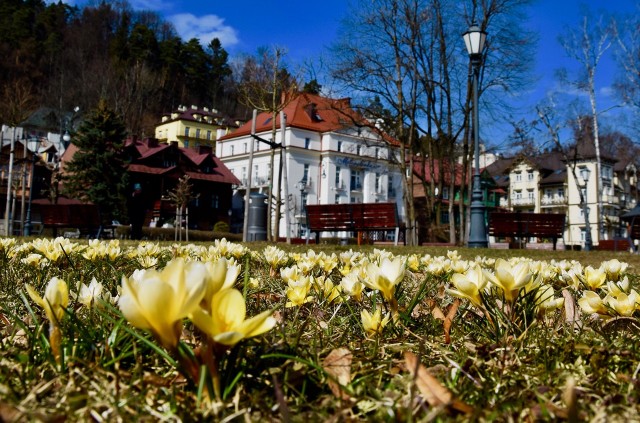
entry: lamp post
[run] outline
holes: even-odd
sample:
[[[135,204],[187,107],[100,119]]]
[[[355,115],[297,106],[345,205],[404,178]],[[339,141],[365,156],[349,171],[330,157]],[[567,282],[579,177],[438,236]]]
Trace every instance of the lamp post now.
[[[481,30],[474,22],[465,34],[462,35],[471,61],[473,74],[473,115],[474,157],[475,163],[474,167],[473,184],[471,203],[470,229],[468,243],[468,247],[473,248],[488,248],[487,231],[485,220],[485,209],[481,187],[481,183],[479,167],[480,163],[479,158],[479,128],[478,105],[478,92],[479,74],[486,37],[486,32]]]
[[[585,193],[584,194],[583,211],[585,222],[585,251],[590,251],[592,248],[592,242],[591,229],[589,219],[589,210],[587,198],[588,185],[588,181],[590,176],[590,170],[585,166],[580,169],[580,175],[584,182]]]
[[[31,215],[33,195],[34,183],[34,178],[35,164],[38,151],[37,152],[39,143],[37,139],[31,140],[26,140],[27,145],[31,141],[35,141],[33,152],[30,148],[31,154],[30,177],[29,188],[29,192],[28,203],[24,225],[23,234],[25,236],[30,236],[32,229]]]
[[[303,195],[304,197],[304,191],[306,187],[306,182],[303,178],[300,181],[296,183],[296,187],[300,192],[300,216],[298,222],[299,220],[299,236],[302,237],[302,218],[304,206]]]

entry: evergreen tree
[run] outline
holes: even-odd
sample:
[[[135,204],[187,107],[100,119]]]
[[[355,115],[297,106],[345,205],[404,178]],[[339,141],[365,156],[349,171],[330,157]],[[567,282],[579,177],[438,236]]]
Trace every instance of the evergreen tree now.
[[[123,121],[115,112],[109,109],[104,101],[100,101],[98,106],[83,123],[73,138],[73,143],[78,149],[71,161],[65,165],[64,192],[71,197],[86,201],[90,201],[98,206],[103,222],[110,222],[114,219],[121,219],[125,216],[128,181],[123,152],[126,133]]]

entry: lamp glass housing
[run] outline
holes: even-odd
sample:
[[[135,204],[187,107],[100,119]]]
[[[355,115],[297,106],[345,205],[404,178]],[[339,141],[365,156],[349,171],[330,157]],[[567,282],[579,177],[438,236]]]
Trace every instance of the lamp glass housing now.
[[[481,54],[483,50],[487,34],[486,32],[481,30],[476,24],[472,24],[472,26],[463,35],[468,54],[471,56],[475,56]]]
[[[580,169],[580,173],[581,177],[585,183],[585,185],[588,181],[590,176],[590,172],[591,172],[587,167],[583,167]]]

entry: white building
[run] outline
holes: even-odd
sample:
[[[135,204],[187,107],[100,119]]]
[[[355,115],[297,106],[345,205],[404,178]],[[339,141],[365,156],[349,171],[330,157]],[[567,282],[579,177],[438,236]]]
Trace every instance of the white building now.
[[[385,139],[365,120],[352,109],[348,99],[332,99],[302,92],[283,109],[286,117],[286,128],[283,141],[279,117],[276,123],[277,132],[274,164],[275,174],[272,200],[275,201],[277,191],[281,186],[282,209],[277,232],[279,237],[287,237],[287,229],[290,236],[297,237],[306,233],[305,217],[301,210],[302,204],[322,204],[396,202],[401,221],[405,215],[403,201],[402,176],[397,165],[397,150],[393,148],[395,140]],[[251,137],[252,122],[248,122],[235,132],[222,137],[217,141],[216,154],[243,184],[236,189],[236,195],[243,195],[248,188],[268,195],[271,178],[271,146]],[[268,113],[257,114],[255,135],[264,140],[272,142],[272,115]],[[282,141],[284,147],[282,151],[286,173],[280,180],[287,182],[288,197],[285,202],[285,186],[279,183],[280,155]],[[252,142],[253,148],[252,168],[248,169]],[[285,213],[289,213],[289,228],[286,227]],[[272,217],[272,228],[276,226]]]
[[[508,159],[501,159],[489,166],[488,170],[506,194],[500,199],[500,207],[514,211],[542,213],[561,213],[566,215],[566,224],[563,240],[566,246],[584,246],[587,228],[586,210],[589,218],[589,228],[593,245],[597,246],[601,240],[609,240],[627,236],[627,227],[620,217],[636,206],[638,181],[636,168],[631,160],[619,160],[609,154],[601,154],[601,165],[598,169],[594,145],[591,140],[583,140],[578,141],[576,149],[568,150],[569,164],[560,152],[554,151],[531,157],[523,155]],[[589,170],[589,175],[586,185],[581,175],[581,169]],[[582,203],[581,198],[586,199],[586,204]]]

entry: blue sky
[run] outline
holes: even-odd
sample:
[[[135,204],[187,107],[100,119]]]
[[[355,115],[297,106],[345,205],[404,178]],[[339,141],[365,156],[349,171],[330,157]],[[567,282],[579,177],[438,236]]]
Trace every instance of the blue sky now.
[[[269,0],[211,0],[207,1],[171,0],[129,0],[134,9],[146,9],[155,10],[174,24],[180,36],[186,40],[195,37],[205,44],[215,37],[220,39],[224,48],[233,56],[243,53],[254,54],[258,47],[276,45],[287,48],[287,60],[293,65],[312,62],[327,53],[326,49],[336,37],[340,22],[347,12],[349,0],[328,0],[320,1],[296,0],[283,1]],[[567,58],[557,39],[567,26],[574,27],[579,25],[582,5],[587,5],[592,12],[604,10],[610,13],[625,13],[640,12],[640,0],[536,0],[529,11],[529,19],[526,25],[540,34],[540,40],[535,59],[535,75],[539,80],[520,100],[532,105],[541,101],[549,92],[561,89],[554,75],[558,68],[565,67],[571,72],[579,67],[574,61]],[[614,101],[611,95],[611,86],[614,81],[614,73],[611,50],[603,59],[597,73],[598,99],[602,109],[609,107]],[[68,0],[69,3],[84,3],[83,0]]]

